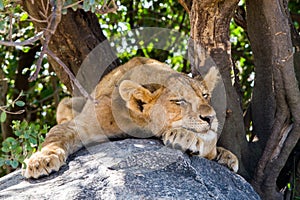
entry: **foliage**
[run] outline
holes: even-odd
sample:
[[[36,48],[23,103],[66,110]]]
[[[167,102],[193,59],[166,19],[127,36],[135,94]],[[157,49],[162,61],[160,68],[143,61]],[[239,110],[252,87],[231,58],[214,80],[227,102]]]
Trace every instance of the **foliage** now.
[[[67,93],[66,88],[61,84],[59,82],[55,74],[49,65],[46,58],[43,61],[43,67],[36,81],[29,82],[27,79],[34,73],[36,66],[36,61],[40,52],[40,44],[36,43],[35,45],[22,47],[18,46],[16,48],[0,45],[0,65],[5,77],[5,81],[8,89],[5,93],[4,99],[0,99],[1,104],[0,106],[13,107],[14,100],[22,91],[22,98],[20,102],[15,102],[17,106],[23,106],[20,104],[25,104],[26,118],[31,121],[36,120],[41,124],[46,123],[51,125],[55,125],[55,108],[57,105],[59,99],[66,95],[61,93],[63,92]],[[27,13],[23,11],[19,5],[15,4],[11,1],[4,1],[5,8],[4,12],[0,12],[0,40],[13,41],[23,41],[34,36],[35,32],[34,26]],[[1,120],[4,121],[4,114],[2,114]],[[33,60],[32,63],[28,63],[28,60]],[[56,101],[53,101],[53,98],[56,97]]]
[[[39,124],[33,123],[29,123],[26,121],[21,122],[19,121],[13,121],[13,127],[14,133],[16,137],[9,137],[5,139],[2,143],[2,147],[0,153],[0,167],[3,171],[11,166],[14,170],[15,169],[23,163],[24,159],[29,157],[35,152],[41,148],[41,145],[44,140],[45,135],[47,132],[49,127],[44,124],[42,128]]]
[[[0,134],[0,149],[5,145],[11,145],[11,151],[7,154],[0,150],[0,157],[2,158],[0,172],[0,176],[11,171],[13,167],[20,163],[23,158],[18,153],[16,146],[21,144],[19,136],[14,132],[6,142],[2,143],[3,130],[11,129],[11,127],[22,132],[26,131],[24,122],[15,122],[15,125],[12,124],[12,120],[20,120],[25,119],[29,122],[28,126],[37,133],[42,133],[44,124],[51,126],[55,125],[55,110],[59,100],[68,94],[66,87],[62,85],[49,65],[47,59],[43,59],[43,67],[36,81],[29,82],[28,79],[34,72],[36,67],[36,61],[40,52],[40,45],[38,42],[31,46],[22,47],[18,46],[16,48],[0,45]],[[32,21],[30,21],[27,13],[22,10],[20,6],[10,1],[4,1],[5,8],[3,12],[0,12],[0,41],[23,41],[34,36],[35,32]],[[36,147],[32,146],[26,154],[31,154]],[[21,109],[26,111],[23,114],[17,114]],[[3,158],[12,160],[2,163]],[[17,129],[17,123],[20,123],[20,127]],[[4,90],[2,84],[6,85]],[[1,76],[3,72],[4,80]],[[35,122],[33,127],[31,122]],[[38,137],[33,134],[32,137]],[[29,142],[29,138],[25,141]],[[26,152],[22,150],[22,153]]]
[[[0,112],[1,110],[0,119],[0,123],[4,123],[5,122],[7,117],[7,113],[14,114],[21,114],[26,110],[19,110],[15,112],[10,112],[6,110],[10,107],[15,107],[15,105],[19,107],[23,107],[25,106],[25,102],[20,100],[19,99],[22,95],[22,91],[17,98],[17,99],[16,99],[12,101],[8,102],[6,106],[0,106]]]
[[[238,26],[233,22],[230,25],[230,33],[232,48],[232,53],[233,61],[238,70],[238,77],[240,82],[239,82],[242,95],[243,109],[246,110],[251,100],[252,91],[254,84],[254,79],[255,75],[254,68],[253,57],[250,44],[248,38],[248,37],[244,29]]]
[[[182,6],[176,1],[167,0],[163,1],[151,0],[143,1],[137,0],[139,1],[127,1],[117,2],[119,8],[117,13],[110,13],[107,15],[99,15],[101,27],[104,33],[111,42],[113,47],[115,48],[119,58],[124,62],[135,56],[143,56],[150,57],[169,64],[179,71],[188,72],[190,67],[187,63],[187,52],[186,43],[178,44],[176,40],[177,34],[179,33],[186,36],[189,34],[189,23],[188,14],[182,10]],[[169,35],[168,39],[164,41],[163,48],[159,49],[154,46],[152,42],[140,41],[138,44],[135,40],[131,43],[127,40],[128,44],[124,47],[123,41],[129,31],[133,31],[141,27],[159,27],[168,29],[174,31],[174,35]],[[159,36],[150,39],[154,40],[160,40]],[[176,49],[171,49],[176,45]],[[137,36],[133,36],[133,38],[137,38]]]

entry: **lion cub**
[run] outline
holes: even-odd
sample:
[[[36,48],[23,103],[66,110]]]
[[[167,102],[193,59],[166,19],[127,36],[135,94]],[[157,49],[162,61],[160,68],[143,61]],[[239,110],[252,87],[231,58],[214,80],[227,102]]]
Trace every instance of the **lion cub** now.
[[[220,163],[226,165],[236,173],[238,169],[238,160],[236,156],[224,148],[216,147],[218,122],[215,111],[209,103],[212,92],[219,78],[217,69],[212,67],[203,79],[194,79],[173,70],[165,64],[152,59],[144,58],[133,58],[128,62],[114,70],[104,77],[96,87],[92,95],[99,103],[89,101],[85,103],[82,98],[68,99],[63,100],[58,107],[57,116],[58,124],[49,131],[43,144],[41,151],[35,153],[30,158],[25,160],[26,167],[23,171],[23,176],[37,178],[43,175],[48,175],[53,171],[58,171],[61,166],[65,164],[67,157],[85,145],[97,142],[105,142],[112,138],[131,136],[143,138],[154,136],[161,138],[165,145],[179,149],[190,154],[216,160]]]

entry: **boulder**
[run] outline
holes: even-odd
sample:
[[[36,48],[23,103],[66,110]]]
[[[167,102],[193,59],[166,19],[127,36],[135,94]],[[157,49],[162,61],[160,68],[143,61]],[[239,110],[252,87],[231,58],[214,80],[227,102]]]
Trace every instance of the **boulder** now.
[[[46,199],[60,200],[65,199],[106,199],[110,200],[117,199],[131,200],[138,199],[196,199],[245,200],[256,200],[260,198],[250,185],[240,176],[213,161],[197,157],[190,157],[180,151],[163,146],[160,141],[148,139],[125,139],[127,140],[115,141],[84,148],[71,156],[59,172],[53,173],[49,176],[38,179],[25,179],[18,170],[0,179],[0,199],[12,200],[23,199],[21,200]]]

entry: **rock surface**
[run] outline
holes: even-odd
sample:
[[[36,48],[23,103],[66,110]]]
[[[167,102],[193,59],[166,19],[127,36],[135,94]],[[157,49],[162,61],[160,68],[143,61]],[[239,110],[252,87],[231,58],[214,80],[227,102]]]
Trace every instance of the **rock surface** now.
[[[158,140],[146,140],[129,139],[125,140],[106,143],[80,150],[68,159],[67,165],[63,166],[60,171],[36,180],[22,178],[20,169],[0,179],[0,199],[20,199],[24,200],[41,199],[103,199],[107,200],[120,199],[129,200],[140,199],[201,199],[205,200],[214,199],[227,200],[225,199],[235,200],[260,199],[253,189],[243,178],[231,172],[226,168],[212,161],[197,157],[190,157],[177,150],[171,149],[164,146]]]

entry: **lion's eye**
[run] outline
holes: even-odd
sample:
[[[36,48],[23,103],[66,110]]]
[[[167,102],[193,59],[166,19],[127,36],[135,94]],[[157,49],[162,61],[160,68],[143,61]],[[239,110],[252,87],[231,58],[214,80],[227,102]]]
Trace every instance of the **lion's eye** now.
[[[203,93],[202,96],[206,99],[208,99],[209,95],[208,93]]]
[[[174,100],[172,100],[170,101],[178,105],[185,105],[187,103],[185,99],[178,99]]]

